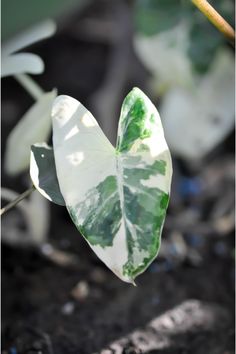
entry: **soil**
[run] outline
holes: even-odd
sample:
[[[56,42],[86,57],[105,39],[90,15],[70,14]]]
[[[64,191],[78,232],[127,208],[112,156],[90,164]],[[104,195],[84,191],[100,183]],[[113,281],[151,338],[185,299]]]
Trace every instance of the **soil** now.
[[[94,353],[109,354],[167,353],[180,354],[234,354],[234,250],[233,227],[218,230],[212,220],[212,213],[222,205],[222,195],[228,191],[230,201],[234,191],[231,175],[234,147],[230,135],[212,156],[208,157],[198,166],[189,167],[182,161],[174,159],[175,171],[173,185],[173,194],[164,231],[162,251],[157,259],[144,274],[138,277],[136,287],[122,282],[101,263],[72,224],[66,210],[62,207],[51,204],[51,224],[47,242],[40,247],[9,245],[4,242],[2,246],[2,354],[90,354]],[[108,115],[113,110],[113,117],[117,117],[121,100],[133,85],[146,89],[149,75],[135,55],[132,46],[133,27],[130,23],[132,16],[130,3],[121,1],[113,2],[107,1],[92,2],[87,9],[60,24],[58,34],[46,42],[31,47],[34,53],[39,53],[46,63],[46,72],[37,79],[46,90],[57,86],[59,93],[66,93],[80,100],[97,115],[106,132],[116,129],[116,118],[111,129],[103,120],[97,97],[103,98],[112,86],[115,98],[111,96],[104,113]],[[13,79],[4,79],[3,84],[3,94],[2,153],[4,157],[6,137],[17,121],[10,119],[13,115],[19,119],[32,102]],[[119,43],[108,35],[106,30],[96,37],[94,33],[81,33],[80,21],[96,16],[103,25],[107,19],[128,27],[129,35],[121,35]],[[208,189],[195,195],[184,193],[177,188],[186,179],[192,180],[197,176],[201,177]],[[14,178],[10,178],[2,172],[2,185],[23,192],[28,182],[26,173]],[[185,224],[191,210],[198,210],[200,217],[192,224]],[[128,59],[118,68],[115,57],[118,50]],[[113,71],[114,67],[128,74],[121,76]],[[219,178],[212,186],[211,174]],[[119,77],[114,87],[113,74]],[[224,217],[230,210],[224,210]]]
[[[78,265],[68,266],[58,266],[44,258],[37,251],[10,248],[4,245],[2,249],[3,258],[2,281],[2,347],[6,353],[84,354],[93,353],[214,353],[234,353],[234,328],[233,263],[228,254],[217,256],[213,251],[216,240],[212,239],[205,247],[206,255],[200,267],[195,267],[186,263],[169,269],[154,267],[166,264],[166,260],[160,258],[142,275],[138,278],[136,287],[123,283],[104,267],[84,242],[62,211],[55,206],[55,227],[51,232],[52,242],[58,246],[66,243],[66,249],[74,252],[78,261]],[[161,321],[152,331],[147,329],[151,321]],[[87,292],[82,291],[78,285],[82,282],[87,285]],[[143,340],[133,338],[138,332]]]

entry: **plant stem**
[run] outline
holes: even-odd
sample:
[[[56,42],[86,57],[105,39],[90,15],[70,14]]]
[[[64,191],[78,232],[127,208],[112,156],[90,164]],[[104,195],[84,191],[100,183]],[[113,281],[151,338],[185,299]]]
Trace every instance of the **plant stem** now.
[[[235,32],[234,30],[224,18],[210,5],[207,0],[191,0],[194,5],[203,13],[214,26],[228,38],[233,45],[234,45],[235,37]]]
[[[28,75],[24,74],[18,74],[13,76],[15,77],[15,78],[26,90],[36,101],[44,94],[44,92],[40,86]]]
[[[12,208],[22,200],[31,194],[35,189],[35,187],[33,186],[27,190],[20,195],[14,200],[8,204],[4,207],[0,209],[0,215],[2,215],[8,211]]]

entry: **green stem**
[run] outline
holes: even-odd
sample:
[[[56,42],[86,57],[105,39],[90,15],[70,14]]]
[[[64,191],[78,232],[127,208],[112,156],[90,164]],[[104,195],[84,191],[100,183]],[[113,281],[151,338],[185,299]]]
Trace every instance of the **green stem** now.
[[[44,93],[44,92],[40,86],[28,75],[24,74],[19,74],[14,76],[15,78],[26,90],[36,101],[41,98],[41,97]]]
[[[0,209],[0,215],[2,215],[7,212],[16,205],[22,200],[31,194],[35,189],[35,187],[33,186],[27,190],[20,195],[14,200],[8,204],[4,207]]]
[[[207,0],[191,0],[194,5],[203,13],[214,26],[228,38],[233,45],[234,45],[235,37],[235,32],[234,30],[222,16],[209,4]]]

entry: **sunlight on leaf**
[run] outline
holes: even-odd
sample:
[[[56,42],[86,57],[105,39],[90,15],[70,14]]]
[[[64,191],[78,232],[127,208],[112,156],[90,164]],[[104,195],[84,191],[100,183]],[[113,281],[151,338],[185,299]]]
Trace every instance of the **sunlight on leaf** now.
[[[141,90],[134,88],[125,99],[121,111],[116,149],[112,146],[91,114],[80,102],[68,96],[60,96],[55,100],[52,111],[53,127],[53,146],[57,173],[60,189],[71,217],[77,227],[96,254],[118,277],[127,282],[133,283],[136,276],[143,272],[157,255],[160,246],[161,234],[169,199],[172,170],[171,157],[164,136],[160,117],[155,107]]]

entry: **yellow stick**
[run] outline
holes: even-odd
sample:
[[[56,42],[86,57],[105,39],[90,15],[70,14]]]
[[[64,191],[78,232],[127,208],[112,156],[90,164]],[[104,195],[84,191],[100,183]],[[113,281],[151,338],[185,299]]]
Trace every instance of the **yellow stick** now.
[[[191,0],[194,5],[202,12],[215,27],[227,37],[230,41],[234,43],[235,39],[235,32],[234,30],[224,19],[206,0]]]

